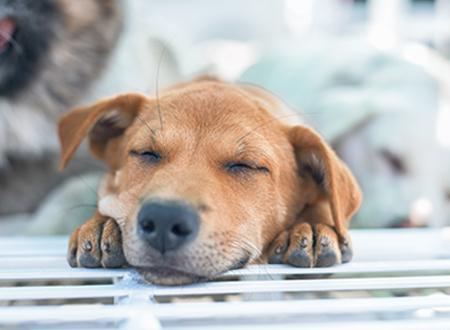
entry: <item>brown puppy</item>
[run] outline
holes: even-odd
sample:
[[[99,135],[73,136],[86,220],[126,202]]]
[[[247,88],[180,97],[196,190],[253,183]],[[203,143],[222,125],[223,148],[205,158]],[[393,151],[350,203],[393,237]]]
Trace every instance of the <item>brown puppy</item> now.
[[[346,228],[350,218],[360,205],[361,192],[351,173],[317,134],[305,126],[284,124],[281,117],[286,109],[282,103],[264,91],[248,86],[237,86],[208,79],[201,79],[175,86],[155,99],[139,94],[127,94],[103,100],[91,106],[74,109],[62,118],[59,125],[60,142],[62,147],[61,169],[67,165],[84,137],[88,136],[91,152],[111,167],[99,189],[98,214],[76,230],[70,237],[68,260],[72,267],[119,267],[128,264],[138,269],[144,279],[156,284],[178,285],[212,278],[228,270],[251,263],[282,262],[300,267],[329,266],[351,260],[352,247]],[[284,115],[284,119],[292,123],[294,117]]]

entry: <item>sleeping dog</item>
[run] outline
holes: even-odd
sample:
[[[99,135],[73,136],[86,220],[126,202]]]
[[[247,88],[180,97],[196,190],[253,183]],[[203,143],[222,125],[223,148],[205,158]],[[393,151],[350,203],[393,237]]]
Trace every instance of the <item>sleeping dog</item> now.
[[[92,154],[110,167],[98,190],[99,200],[96,215],[74,231],[69,241],[68,260],[72,267],[120,267],[129,265],[137,269],[145,280],[162,285],[178,285],[207,280],[227,271],[253,263],[285,263],[300,267],[329,266],[350,261],[353,251],[347,228],[350,219],[360,205],[362,197],[359,187],[347,167],[324,141],[279,100],[267,92],[252,86],[234,85],[207,78],[203,78],[174,86],[155,98],[135,93],[125,94],[102,100],[90,106],[76,108],[62,117],[59,124],[59,134],[61,146],[61,168],[65,168],[86,136]]]

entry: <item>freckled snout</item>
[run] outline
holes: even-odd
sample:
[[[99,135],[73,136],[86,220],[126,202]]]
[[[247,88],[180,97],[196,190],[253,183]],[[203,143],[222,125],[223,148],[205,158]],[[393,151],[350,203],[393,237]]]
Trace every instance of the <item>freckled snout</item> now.
[[[161,253],[178,249],[196,237],[199,227],[199,216],[195,210],[183,201],[171,200],[153,200],[143,205],[137,216],[138,226],[138,236],[153,248]]]

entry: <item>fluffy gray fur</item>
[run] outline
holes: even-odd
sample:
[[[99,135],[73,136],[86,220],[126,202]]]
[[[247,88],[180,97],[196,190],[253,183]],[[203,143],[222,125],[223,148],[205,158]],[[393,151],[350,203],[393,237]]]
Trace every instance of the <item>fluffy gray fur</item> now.
[[[9,48],[0,55],[0,215],[16,212],[33,211],[49,190],[70,174],[81,172],[90,166],[84,163],[63,174],[56,175],[58,144],[56,129],[56,123],[61,114],[78,103],[86,94],[106,66],[108,57],[114,48],[122,28],[122,16],[121,9],[116,0],[0,0],[0,20],[10,17],[15,21],[15,28]]]

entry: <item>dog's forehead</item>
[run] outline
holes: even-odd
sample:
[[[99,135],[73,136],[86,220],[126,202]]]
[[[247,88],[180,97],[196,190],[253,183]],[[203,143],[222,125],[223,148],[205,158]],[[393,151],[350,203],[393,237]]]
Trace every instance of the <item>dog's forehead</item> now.
[[[199,83],[161,95],[159,99],[150,101],[144,106],[140,116],[136,121],[142,130],[148,130],[147,125],[157,132],[161,131],[161,123],[165,130],[180,129],[197,132],[200,128],[204,131],[213,131],[218,134],[228,132],[229,135],[243,134],[257,128],[258,133],[266,131],[276,130],[282,125],[272,113],[271,105],[256,97],[250,93],[236,86],[211,82],[213,83]]]
[[[163,107],[167,107],[167,111],[181,116],[183,115],[192,120],[200,121],[204,123],[209,120],[216,122],[220,120],[229,122],[246,120],[257,121],[264,121],[272,118],[268,104],[265,104],[254,96],[238,86],[215,82],[203,82],[194,84],[174,91],[163,98],[160,103]]]
[[[196,148],[205,147],[220,150],[224,153],[234,153],[254,147],[260,148],[271,154],[274,146],[287,144],[286,126],[279,122],[275,116],[270,113],[270,105],[261,100],[244,90],[234,86],[217,83],[208,83],[206,84],[197,84],[161,96],[158,102],[149,102],[136,120],[130,132],[136,132],[129,135],[133,145],[149,143],[155,145],[174,146],[181,143],[185,149],[192,145]],[[135,127],[139,131],[137,135]]]

